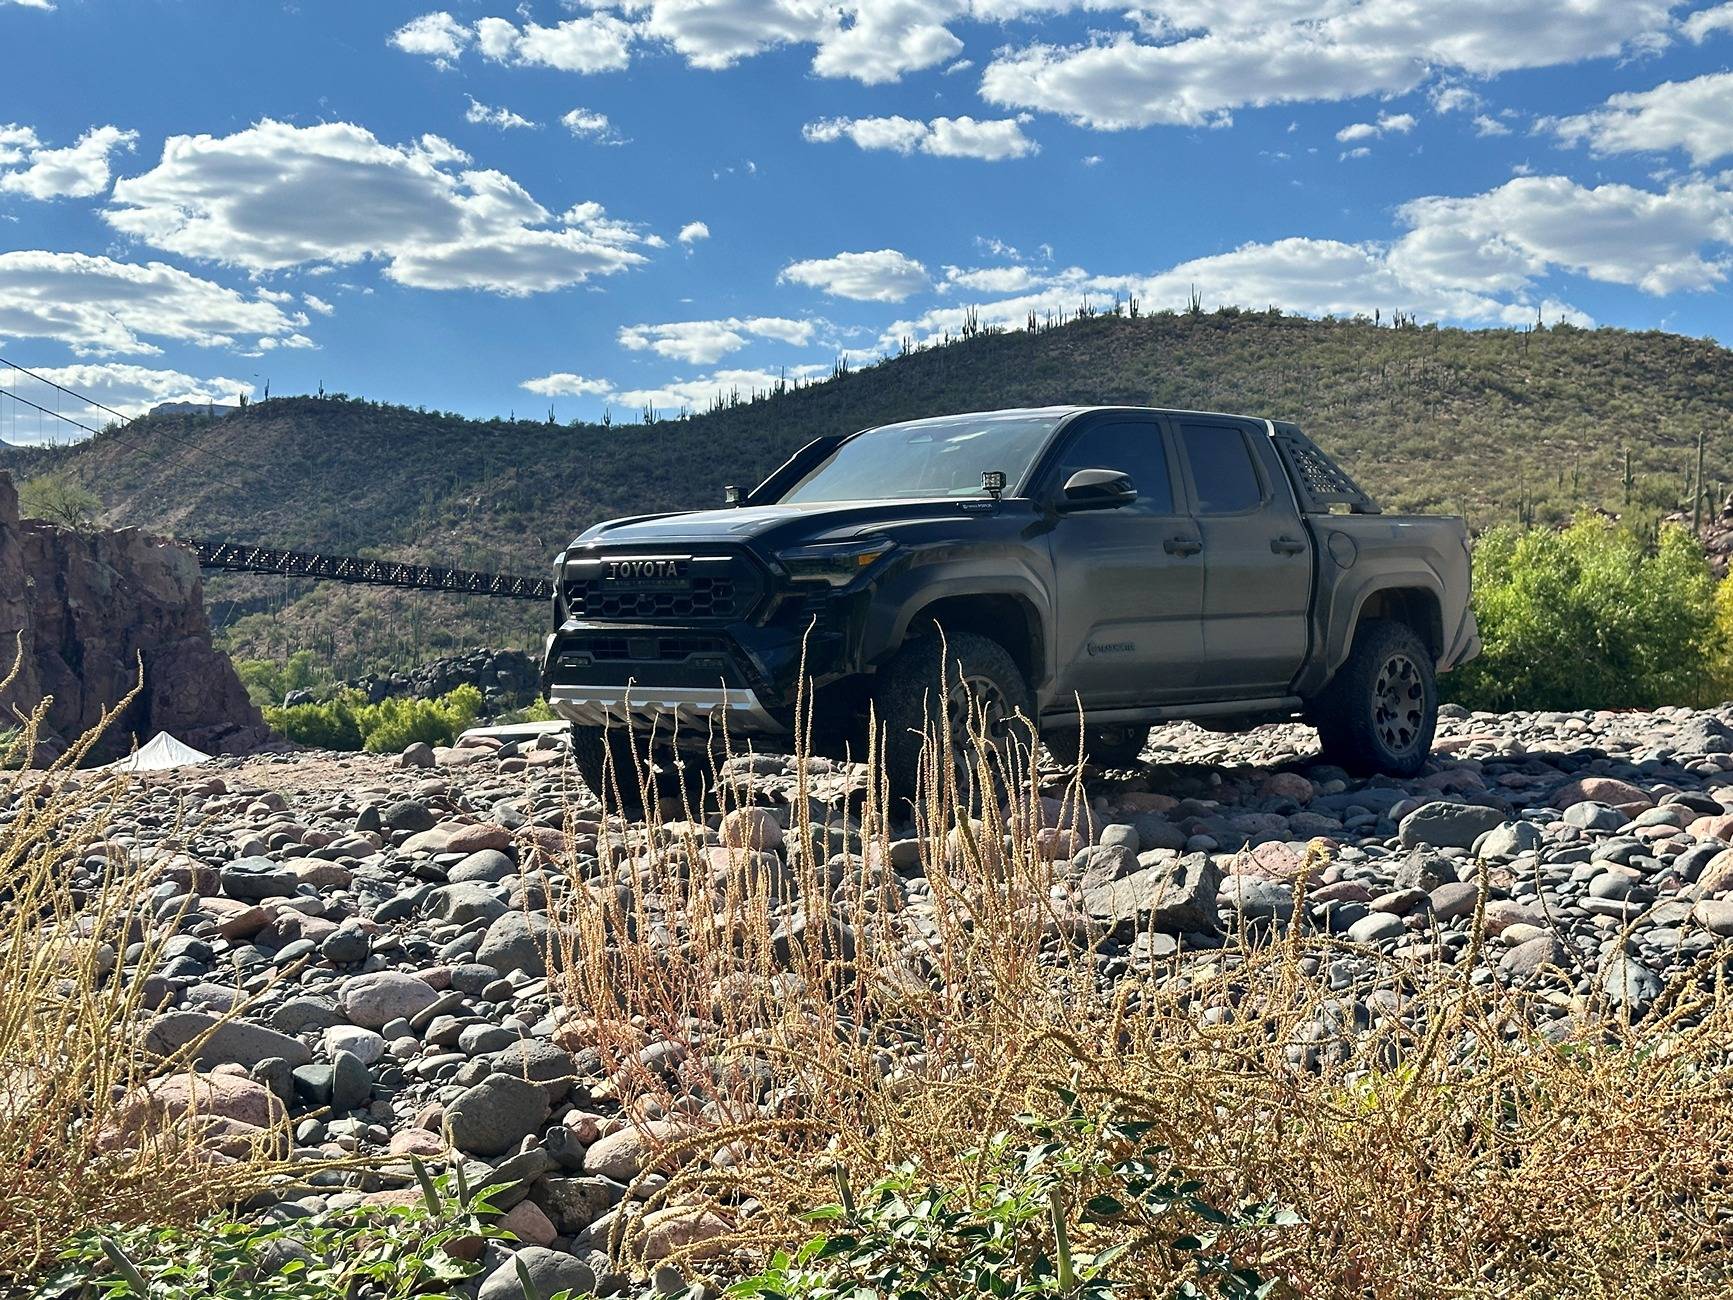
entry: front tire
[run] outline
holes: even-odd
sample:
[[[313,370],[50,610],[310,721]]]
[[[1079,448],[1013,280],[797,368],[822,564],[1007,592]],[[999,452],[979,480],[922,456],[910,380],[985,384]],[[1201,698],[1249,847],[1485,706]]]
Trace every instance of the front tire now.
[[[605,727],[574,724],[571,729],[572,760],[584,784],[602,800],[604,809],[637,821],[644,816],[647,800],[677,799],[690,807],[698,812],[709,784],[703,753],[681,754],[668,745],[649,746],[647,738],[635,737],[624,725]]]
[[[878,719],[885,730],[884,754],[893,801],[916,797],[927,736],[948,732],[958,767],[959,789],[965,793],[977,770],[968,711],[977,707],[985,713],[987,737],[1001,749],[1001,756],[991,759],[1008,779],[1016,779],[1005,761],[1005,745],[1031,713],[1031,697],[1028,685],[1011,654],[998,642],[976,633],[959,633],[944,639],[942,674],[940,638],[923,636],[905,645],[881,671],[873,697]]]
[[[1313,705],[1311,713],[1321,741],[1324,759],[1360,776],[1377,773],[1406,778],[1418,775],[1429,757],[1436,728],[1438,701],[1433,658],[1418,635],[1407,624],[1379,619],[1360,627],[1348,658]]]

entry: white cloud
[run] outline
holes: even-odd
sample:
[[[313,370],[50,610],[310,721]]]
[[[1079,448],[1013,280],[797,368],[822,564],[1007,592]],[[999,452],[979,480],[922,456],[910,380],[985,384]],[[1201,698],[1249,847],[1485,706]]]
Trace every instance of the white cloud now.
[[[918,151],[937,156],[974,158],[993,161],[1023,157],[1037,152],[1040,146],[1023,133],[1022,124],[1028,117],[982,121],[969,117],[940,117],[928,122],[897,116],[823,119],[804,125],[802,134],[809,142],[833,142],[846,138],[863,150],[891,150],[906,154]]]
[[[833,22],[829,5],[822,0],[622,0],[619,9],[641,19],[645,36],[670,45],[696,67],[719,69],[778,45],[819,40]]]
[[[1026,266],[1009,266],[969,269],[950,266],[943,267],[944,278],[940,287],[942,292],[957,288],[966,290],[998,294],[1022,292],[1044,281]]]
[[[16,170],[0,171],[0,193],[14,193],[40,200],[62,197],[89,197],[106,191],[110,178],[110,155],[117,150],[130,150],[136,145],[137,132],[108,125],[87,129],[72,146],[55,149],[43,147],[32,129],[14,124],[0,127],[0,164],[25,164]]]
[[[709,365],[748,345],[749,336],[804,346],[812,340],[816,326],[813,321],[774,317],[756,317],[624,326],[618,332],[619,343],[630,351],[652,351],[657,355],[698,365]]]
[[[1724,3],[1689,15],[1681,25],[1682,32],[1693,42],[1700,43],[1718,32],[1733,32],[1733,3]]]
[[[63,398],[58,410],[69,419],[98,430],[113,422],[112,410],[129,417],[140,416],[159,403],[176,402],[236,404],[242,394],[253,395],[253,381],[222,377],[199,378],[176,370],[156,369],[121,363],[89,363],[37,369],[35,373],[93,400],[109,410]],[[68,434],[79,436],[68,424],[44,419],[38,431],[27,424],[7,433],[19,443],[72,441]]]
[[[298,127],[268,119],[230,136],[171,136],[156,168],[116,182],[106,218],[115,228],[154,246],[186,256],[259,270],[380,258],[388,278],[412,287],[484,289],[514,295],[554,289],[641,265],[658,241],[586,202],[554,216],[514,180],[499,171],[467,169],[468,157],[448,142],[430,135],[407,147],[384,144],[362,127],[342,122]]]
[[[0,3],[11,3],[26,7],[30,7],[46,11],[52,11],[55,7],[51,0],[0,0]]]
[[[830,365],[808,364],[771,371],[764,369],[724,369],[690,379],[674,379],[654,387],[610,391],[607,398],[630,409],[652,406],[665,415],[682,409],[700,411],[717,401],[736,393],[743,399],[755,392],[768,392],[784,381],[806,380],[828,376],[831,370]]]
[[[1378,129],[1374,124],[1361,122],[1347,125],[1336,133],[1336,138],[1338,142],[1346,143],[1357,140],[1376,137],[1378,133]]]
[[[503,17],[482,17],[473,24],[463,23],[444,10],[421,15],[395,31],[389,42],[404,52],[432,59],[439,65],[449,67],[473,46],[488,60],[518,66],[536,66],[581,73],[623,70],[629,63],[633,26],[612,14],[598,12],[547,26],[528,21],[521,26]]]
[[[491,126],[501,130],[514,129],[536,129],[539,124],[507,108],[484,105],[476,100],[473,96],[469,96],[465,119],[472,124]]]
[[[610,119],[603,113],[579,107],[562,114],[561,122],[573,136],[605,144],[617,144],[621,142]]]
[[[1500,121],[1485,114],[1479,114],[1474,117],[1473,122],[1477,135],[1484,137],[1496,137],[1510,134],[1510,128]]]
[[[930,281],[925,266],[896,250],[883,249],[869,252],[843,252],[829,258],[798,261],[787,266],[779,275],[779,280],[816,288],[832,296],[864,301],[899,302],[928,287]]]
[[[1649,42],[1667,29],[1678,0],[1543,0],[1515,7],[1502,0],[1459,0],[1444,8],[1429,0],[1340,0],[1254,8],[1227,0],[1181,0],[1161,7],[1171,38],[1155,44],[1123,32],[1080,45],[1035,44],[1001,51],[982,74],[982,97],[998,105],[1050,112],[1101,130],[1157,125],[1223,125],[1237,108],[1301,101],[1327,101],[1410,92],[1439,72],[1485,76],[1526,67],[1548,66],[1606,55]]]
[[[319,314],[328,316],[334,314],[335,309],[332,304],[312,294],[304,294],[302,299],[307,308]]]
[[[706,223],[702,221],[692,221],[683,226],[678,233],[677,238],[678,242],[685,245],[691,245],[710,238],[711,233]]]
[[[570,372],[559,372],[523,381],[520,385],[523,389],[545,396],[603,396],[611,392],[611,385],[605,381],[589,378]]]
[[[1398,213],[1411,230],[1391,249],[1390,264],[1411,283],[1476,287],[1480,292],[1525,291],[1539,275],[1558,268],[1601,281],[1634,286],[1654,295],[1712,288],[1726,279],[1728,255],[1707,250],[1733,244],[1733,192],[1696,180],[1657,193],[1615,183],[1588,189],[1564,177],[1520,177],[1486,193],[1462,198],[1430,197],[1403,204]]]
[[[291,315],[263,296],[248,298],[231,289],[158,262],[135,264],[82,253],[25,250],[0,253],[0,340],[25,337],[54,339],[81,355],[150,354],[160,351],[148,338],[205,346],[230,346],[249,339],[290,337],[306,324],[305,316]]]
[[[875,0],[855,6],[851,21],[831,29],[821,42],[812,62],[813,71],[822,76],[853,78],[869,85],[897,81],[907,72],[928,68],[951,60],[963,49],[963,42],[933,18],[936,7],[924,0]]]
[[[1458,83],[1441,83],[1431,88],[1428,96],[1434,110],[1439,113],[1479,110],[1483,102],[1481,95]]]
[[[1733,72],[1722,71],[1679,82],[1666,82],[1647,91],[1615,94],[1600,108],[1581,115],[1543,120],[1539,125],[1569,144],[1585,144],[1597,155],[1683,149],[1699,167],[1733,153]]]

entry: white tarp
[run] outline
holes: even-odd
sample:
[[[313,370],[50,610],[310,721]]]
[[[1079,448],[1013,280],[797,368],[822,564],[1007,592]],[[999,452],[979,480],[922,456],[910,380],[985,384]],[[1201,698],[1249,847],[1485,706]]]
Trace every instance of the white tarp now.
[[[166,732],[159,732],[149,742],[127,757],[107,765],[108,769],[134,772],[164,770],[208,762],[212,757],[187,745]]]

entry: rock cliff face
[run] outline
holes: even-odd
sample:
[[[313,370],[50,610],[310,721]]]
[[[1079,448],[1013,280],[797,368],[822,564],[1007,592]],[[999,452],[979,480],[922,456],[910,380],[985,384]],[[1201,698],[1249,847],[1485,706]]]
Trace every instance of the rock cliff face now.
[[[116,758],[163,730],[209,753],[243,753],[263,743],[270,734],[227,658],[212,645],[197,563],[189,551],[134,529],[82,532],[19,518],[17,492],[9,475],[0,474],[0,671],[8,666],[21,636],[23,662],[11,687],[0,696],[0,726],[52,696],[45,749],[57,750],[98,722],[103,709],[119,702],[136,682],[142,657],[144,690],[106,735],[97,758]]]

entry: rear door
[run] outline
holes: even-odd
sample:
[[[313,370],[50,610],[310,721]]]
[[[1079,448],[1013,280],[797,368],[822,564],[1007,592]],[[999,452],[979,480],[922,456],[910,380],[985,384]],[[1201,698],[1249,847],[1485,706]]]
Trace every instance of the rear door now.
[[[1260,425],[1217,418],[1175,416],[1191,513],[1203,541],[1204,579],[1199,697],[1211,700],[1283,695],[1300,669],[1308,647],[1308,613],[1312,568],[1311,543],[1279,464],[1269,452],[1267,435]]]
[[[1120,707],[1187,698],[1194,693],[1198,661],[1203,648],[1201,617],[1205,579],[1197,527],[1184,507],[1176,457],[1163,421],[1157,416],[1113,413],[1084,421],[1043,474],[1039,500],[1055,501],[1068,478],[1080,469],[1114,469],[1131,477],[1138,499],[1120,508],[1058,516],[1050,534],[1056,574],[1057,709],[1075,709],[1074,694],[1089,708]]]

